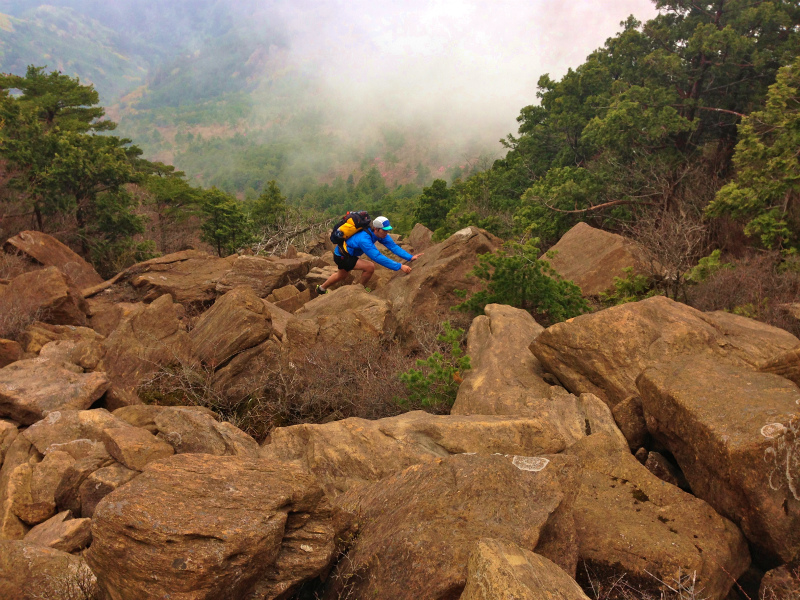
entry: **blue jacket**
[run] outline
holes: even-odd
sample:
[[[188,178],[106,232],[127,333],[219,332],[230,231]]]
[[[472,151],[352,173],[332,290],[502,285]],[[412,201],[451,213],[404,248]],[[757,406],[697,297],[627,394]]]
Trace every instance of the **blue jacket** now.
[[[401,264],[388,258],[381,254],[375,246],[375,242],[381,243],[386,247],[394,254],[405,260],[410,260],[413,256],[399,247],[388,234],[383,240],[376,237],[370,228],[356,233],[346,240],[346,244],[347,254],[358,257],[364,254],[375,262],[391,270],[395,271],[400,270]],[[338,256],[342,256],[341,249],[337,246],[333,252]]]

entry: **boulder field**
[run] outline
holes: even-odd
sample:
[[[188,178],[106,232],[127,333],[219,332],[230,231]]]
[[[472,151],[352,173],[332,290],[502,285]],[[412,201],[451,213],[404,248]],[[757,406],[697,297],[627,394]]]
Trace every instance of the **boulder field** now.
[[[468,275],[480,254],[498,249],[501,241],[476,227],[466,228],[437,245],[420,225],[404,243],[423,254],[408,277],[379,268],[372,292],[355,282],[314,298],[313,285],[333,267],[325,244],[279,257],[235,256],[221,259],[193,249],[134,265],[106,282],[64,245],[38,232],[24,232],[6,242],[5,251],[25,254],[33,268],[0,286],[0,308],[21,313],[19,334],[0,342],[0,597],[25,600],[130,599],[278,600],[372,598],[427,600],[554,599],[681,597],[734,600],[737,580],[762,587],[761,597],[796,598],[800,579],[800,340],[783,330],[728,313],[705,313],[660,296],[603,310],[544,328],[528,312],[494,303],[472,320],[466,340],[470,362],[449,415],[414,411],[374,420],[355,418],[273,428],[261,443],[212,410],[188,401],[199,386],[221,406],[233,406],[280,363],[290,365],[311,348],[334,348],[345,354],[362,345],[402,342],[446,318],[459,290],[475,290],[479,284]],[[552,261],[554,268],[581,281],[586,296],[607,289],[608,275],[642,263],[633,244],[582,225],[566,236]],[[171,388],[151,387],[166,376]]]

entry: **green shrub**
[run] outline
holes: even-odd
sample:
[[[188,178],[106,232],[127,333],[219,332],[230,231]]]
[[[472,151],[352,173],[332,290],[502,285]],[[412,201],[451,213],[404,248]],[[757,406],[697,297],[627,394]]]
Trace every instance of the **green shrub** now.
[[[600,293],[600,300],[606,306],[614,306],[645,299],[659,294],[657,290],[652,289],[652,279],[645,275],[640,275],[634,274],[633,267],[628,267],[623,269],[626,277],[614,277],[614,281],[613,288],[606,292]]]
[[[528,310],[535,313],[551,323],[559,322],[589,311],[589,307],[581,294],[580,288],[572,282],[563,280],[550,265],[547,261],[539,260],[538,240],[532,239],[523,244],[517,243],[507,243],[502,250],[480,256],[478,264],[470,274],[486,282],[486,288],[474,294],[453,308],[481,313],[486,305],[492,303],[504,304]]]
[[[734,267],[731,263],[722,263],[720,259],[721,251],[716,249],[708,256],[700,259],[697,265],[688,272],[686,276],[686,280],[692,283],[700,283],[705,281],[722,269],[729,269]]]
[[[458,388],[462,380],[462,373],[470,368],[470,359],[463,351],[464,329],[452,328],[449,321],[444,321],[443,331],[436,339],[446,346],[444,352],[435,352],[426,359],[417,360],[417,368],[399,374],[399,378],[406,386],[409,399],[400,401],[401,405],[419,405],[425,408],[441,409],[452,406],[456,398]]]

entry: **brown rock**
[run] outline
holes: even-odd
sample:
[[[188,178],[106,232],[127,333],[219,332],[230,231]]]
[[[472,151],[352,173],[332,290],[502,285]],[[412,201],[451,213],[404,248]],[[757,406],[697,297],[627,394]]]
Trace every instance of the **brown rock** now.
[[[526,400],[548,397],[551,386],[542,379],[543,372],[539,362],[528,349],[530,345],[544,329],[536,323],[532,316],[526,311],[503,305],[491,304],[486,306],[484,315],[475,318],[469,330],[467,345],[467,352],[471,360],[471,369],[463,374],[463,383],[459,386],[458,395],[452,410],[452,414],[513,414],[525,409]]]
[[[21,340],[25,352],[39,354],[44,346],[55,341],[68,341],[91,344],[95,342],[100,342],[105,338],[91,329],[86,327],[67,325],[56,325],[40,322],[35,322],[26,329]]]
[[[181,407],[171,407],[159,412],[154,419],[159,438],[170,444],[178,454],[191,453],[213,454],[218,456],[233,455],[245,458],[254,458],[258,456],[258,444],[251,437],[229,423],[217,421],[215,417],[206,413]]]
[[[55,451],[46,455],[42,461],[32,466],[30,481],[30,494],[28,502],[17,504],[14,510],[18,517],[29,525],[33,525],[43,522],[56,514],[55,492],[59,484],[71,466],[75,463],[75,459],[67,453],[60,451]]]
[[[522,455],[527,456],[560,452],[574,440],[564,438],[542,421],[531,416],[526,417],[433,415],[422,411],[414,411],[397,416],[376,420],[352,418],[320,425],[306,424],[273,429],[268,443],[261,448],[260,457],[278,461],[297,461],[314,473],[331,495],[350,489],[354,484],[381,480],[415,464],[434,462],[441,458],[464,453]]]
[[[114,463],[112,459],[100,456],[91,456],[78,460],[68,468],[55,490],[54,496],[57,508],[61,510],[69,510],[74,515],[82,514],[82,495],[81,490],[84,483],[91,475],[102,468],[109,466]]]
[[[369,341],[391,338],[396,328],[391,306],[388,302],[368,293],[359,285],[350,285],[334,290],[307,303],[295,313],[298,320],[313,324],[317,329],[316,338],[309,339],[305,331],[299,335],[293,335],[299,324],[294,320],[287,327],[287,336],[291,343],[309,345],[318,342],[343,348],[351,347]]]
[[[272,328],[272,332],[278,340],[283,340],[285,336],[288,323],[295,317],[290,313],[282,309],[267,301],[264,301],[264,305],[270,316]]]
[[[172,299],[166,295],[159,298],[150,305],[140,307],[121,322],[103,343],[106,351],[98,369],[106,372],[113,385],[109,392],[108,407],[113,410],[121,406],[141,403],[135,390],[146,378],[159,370],[162,365],[185,364],[191,363],[190,352],[190,340],[176,316]]]
[[[30,480],[32,476],[32,468],[41,458],[34,448],[22,435],[18,435],[8,449],[0,473],[0,539],[22,539],[29,528],[20,520],[15,513],[16,506],[24,502],[30,502]]]
[[[213,411],[205,407],[199,406],[170,407],[151,405],[133,405],[131,406],[121,407],[113,412],[113,416],[131,425],[148,430],[152,434],[157,434],[159,430],[155,423],[156,416],[165,410],[169,410],[173,408],[194,411],[205,414],[216,420],[217,416]]]
[[[21,359],[23,355],[23,350],[21,345],[16,341],[4,339],[0,339],[0,368],[4,367],[9,364]]]
[[[311,289],[307,289],[284,300],[278,301],[274,304],[278,307],[288,312],[293,313],[303,306],[311,300]]]
[[[81,516],[85,518],[91,518],[98,504],[104,497],[134,478],[139,475],[139,472],[126,468],[117,462],[106,467],[101,468],[93,472],[84,480],[79,489]]]
[[[289,280],[289,273],[297,268],[295,261],[253,256],[237,256],[227,272],[220,277],[219,281],[215,287],[215,291],[220,295],[224,294],[237,287],[245,286],[251,288],[258,297],[263,298],[269,295],[273,290],[286,284]]]
[[[33,528],[27,533],[23,541],[32,544],[43,546],[70,553],[86,548],[91,540],[91,518],[72,519],[70,511],[63,511]]]
[[[796,415],[800,397],[800,389],[789,381],[778,376],[708,360],[693,358],[662,363],[645,370],[637,381],[650,434],[673,454],[696,496],[705,500],[722,515],[734,521],[742,530],[756,552],[768,558],[790,560],[800,551],[800,499],[796,493],[800,476],[792,457],[797,449],[797,433],[800,428]]]
[[[139,298],[146,302],[150,302],[164,295],[170,295],[175,302],[187,305],[201,306],[212,301],[219,295],[216,289],[218,281],[229,271],[237,257],[233,256],[226,259],[215,257],[200,251],[190,250],[163,256],[156,259],[135,265],[130,270],[130,283],[138,290]]]
[[[195,356],[205,363],[215,368],[225,363],[237,354],[259,344],[269,337],[271,333],[270,315],[267,311],[263,302],[250,287],[240,287],[232,290],[217,300],[212,308],[205,312],[189,335]]]
[[[758,598],[762,600],[796,600],[800,595],[800,557],[790,563],[785,564],[769,571],[765,574],[761,582]]]
[[[215,391],[230,401],[237,402],[250,396],[262,394],[265,387],[270,381],[274,367],[277,363],[285,349],[275,338],[271,337],[259,345],[244,351],[232,358],[230,362],[213,374],[212,385]],[[312,335],[316,335],[316,327],[310,321],[314,330]]]
[[[5,252],[10,252],[14,249],[21,252],[46,267],[55,267],[66,276],[70,278],[79,289],[96,285],[102,283],[103,279],[91,265],[68,247],[53,237],[39,231],[23,231],[6,241],[4,248]]]
[[[109,386],[109,380],[103,372],[84,373],[80,367],[67,363],[37,358],[18,361],[0,369],[0,416],[9,417],[22,424],[29,425],[41,420],[48,412],[73,409],[87,409],[105,393]]]
[[[469,559],[466,586],[459,600],[589,600],[575,580],[549,559],[519,547],[515,544],[497,540],[485,539],[478,542]]]
[[[263,461],[204,455],[177,455],[150,464],[141,475],[109,495],[97,507],[93,521],[93,543],[86,555],[87,561],[100,577],[102,586],[115,598],[121,600],[148,597],[165,597],[190,600],[244,598],[257,587],[264,598],[287,597],[297,585],[322,573],[336,557],[337,537],[346,531],[348,524],[341,513],[330,508],[312,475],[295,466]]]
[[[0,313],[11,314],[13,313],[30,320],[38,320],[53,324],[72,325],[85,325],[88,307],[79,289],[54,266],[19,275],[0,291]]]
[[[800,386],[800,348],[783,353],[767,361],[761,366],[760,371],[767,373],[772,373],[782,376]]]
[[[0,541],[0,597],[16,600],[72,600],[76,598],[92,598],[96,592],[96,579],[82,558],[61,551],[22,541]]]
[[[641,399],[638,395],[632,395],[621,401],[613,407],[612,412],[616,423],[626,439],[632,452],[634,452],[643,446],[647,437],[647,427],[642,406]]]
[[[69,410],[51,412],[44,418],[22,432],[23,436],[34,445],[37,451],[43,455],[53,451],[60,450],[70,453],[76,460],[95,453],[96,448],[91,442],[103,442],[102,432],[109,428],[123,427],[127,424],[104,409],[94,409],[85,411]]]
[[[432,239],[433,233],[432,231],[420,223],[417,223],[409,234],[408,241],[413,249],[413,253],[417,254],[426,250],[433,245]]]
[[[750,559],[746,542],[734,524],[718,515],[704,502],[657,478],[646,469],[614,438],[601,434],[589,436],[569,449],[567,453],[578,458],[582,468],[579,478],[580,488],[574,506],[574,516],[579,542],[579,555],[590,571],[615,579],[621,576],[640,594],[661,592],[661,581],[675,586],[674,579],[683,575],[695,573],[697,578],[696,590],[702,589],[704,597],[719,600],[725,597],[736,579],[747,569]]]
[[[95,370],[103,355],[104,349],[99,341],[65,341],[51,342],[43,346],[39,354],[39,358],[45,360],[49,360],[55,363],[70,363],[78,366],[87,371],[91,371]]]
[[[359,534],[348,553],[348,560],[340,562],[330,580],[326,598],[336,598],[338,594],[349,594],[353,598],[432,599],[457,598],[466,584],[468,559],[477,541],[486,537],[502,539],[546,556],[569,573],[574,573],[576,561],[571,513],[575,482],[575,463],[573,458],[558,455],[542,458],[516,457],[514,463],[505,457],[459,455],[428,464],[416,465],[379,482],[348,491],[336,502],[359,515]],[[562,541],[560,547],[551,543],[554,538]]]
[[[613,408],[617,403],[637,393],[635,380],[645,368],[662,360],[683,356],[705,356],[731,364],[745,365],[754,368],[777,353],[800,347],[800,340],[783,330],[734,315],[701,312],[663,297],[654,297],[643,301],[622,305],[553,325],[542,333],[533,344],[532,350],[547,371],[554,373],[566,388],[576,394],[587,392],[595,394]]]
[[[494,251],[500,246],[501,240],[479,228],[469,227],[454,234],[446,240],[427,249],[424,255],[414,262],[412,274],[395,277],[385,286],[378,290],[377,295],[390,301],[394,315],[404,332],[412,331],[417,321],[440,322],[451,315],[450,308],[462,300],[453,293],[456,289],[474,292],[482,287],[482,283],[467,275],[476,264],[478,255]]]
[[[290,299],[296,295],[300,294],[300,290],[294,285],[288,285],[273,290],[265,299],[267,302],[274,303]]]
[[[594,228],[582,222],[577,224],[571,229],[541,258],[549,263],[561,277],[578,285],[585,296],[596,296],[614,287],[614,277],[624,278],[623,268],[634,267],[634,274],[647,274],[651,272],[647,259],[636,243],[622,236]]]
[[[107,337],[116,329],[123,320],[142,307],[144,303],[138,302],[134,303],[126,302],[115,302],[110,299],[99,297],[86,299],[89,306],[89,323],[92,329],[103,336]],[[177,307],[183,305],[174,305]]]
[[[111,456],[118,462],[131,470],[142,471],[145,465],[153,461],[170,456],[175,453],[173,447],[157,438],[147,430],[129,426],[107,429],[103,432],[106,448]]]
[[[660,453],[656,451],[649,451],[644,465],[650,472],[660,479],[675,486],[682,487],[688,487],[682,474],[669,460]]]
[[[18,424],[10,420],[0,419],[0,467],[2,467],[6,453],[18,434]]]

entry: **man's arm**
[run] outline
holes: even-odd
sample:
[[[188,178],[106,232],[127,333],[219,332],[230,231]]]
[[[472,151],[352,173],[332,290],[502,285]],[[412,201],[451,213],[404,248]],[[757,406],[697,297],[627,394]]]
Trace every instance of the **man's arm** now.
[[[387,247],[390,251],[404,260],[410,260],[414,257],[412,255],[400,247],[391,237],[387,235],[383,240],[377,240]]]
[[[401,270],[401,264],[390,259],[378,251],[374,244],[369,240],[365,240],[361,245],[361,248],[367,256],[375,262],[391,270],[396,271]]]

